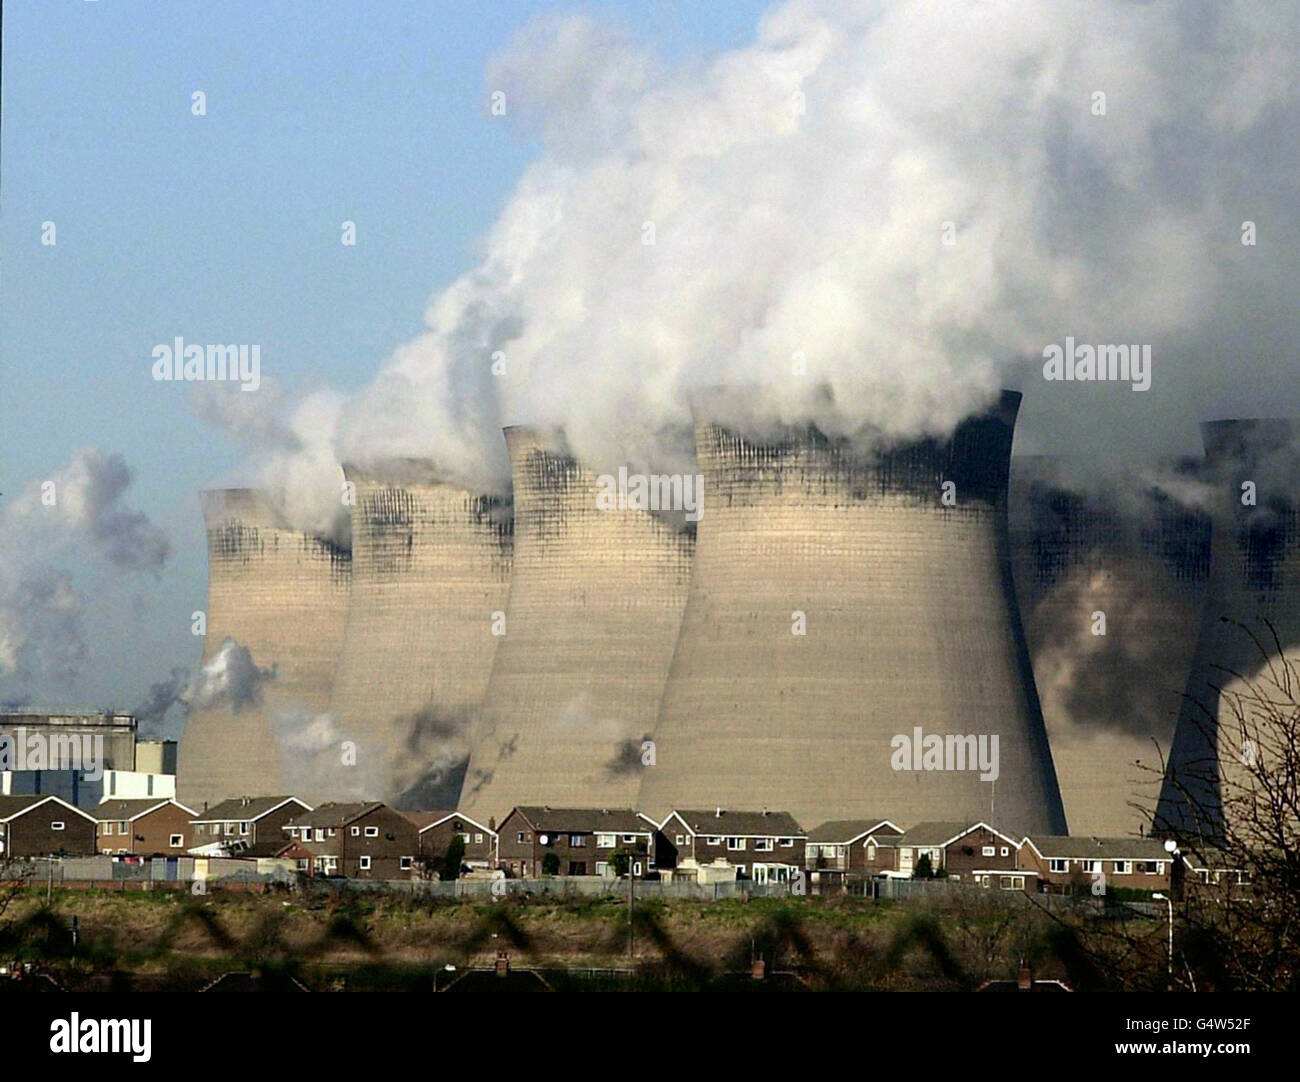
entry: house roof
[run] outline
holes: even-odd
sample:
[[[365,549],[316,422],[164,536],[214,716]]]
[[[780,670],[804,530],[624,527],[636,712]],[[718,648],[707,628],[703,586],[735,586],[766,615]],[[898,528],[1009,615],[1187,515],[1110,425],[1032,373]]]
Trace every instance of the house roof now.
[[[1138,838],[1112,838],[1081,836],[1060,836],[1034,835],[1024,840],[1043,858],[1081,859],[1094,858],[1105,859],[1172,860],[1171,855],[1165,851],[1162,839],[1146,837]]]
[[[102,802],[92,809],[97,820],[101,822],[112,821],[132,821],[158,808],[173,804],[192,817],[195,814],[193,810],[169,798],[110,799]]]
[[[871,818],[867,819],[837,820],[825,822],[808,833],[808,841],[820,843],[850,843],[869,834],[878,833],[888,833],[901,834],[903,831],[887,820]]]
[[[548,806],[518,806],[514,810],[522,815],[537,831],[564,832],[579,832],[648,833],[655,829],[655,825],[645,817],[631,809],[567,808],[552,808]]]
[[[733,811],[725,809],[703,810],[676,809],[669,818],[675,815],[694,833],[709,836],[793,836],[802,837],[806,834],[789,812],[781,811]]]
[[[483,824],[466,814],[455,810],[435,810],[431,811],[415,810],[404,810],[398,812],[414,824],[420,833],[453,818],[460,820],[472,826],[477,830],[495,835],[496,831],[492,828]]]
[[[330,802],[322,804],[313,810],[298,815],[289,820],[284,826],[303,827],[337,827],[345,825],[377,809],[386,807],[381,801],[352,803]]]
[[[197,822],[228,821],[255,821],[290,801],[296,801],[305,807],[311,808],[306,802],[290,795],[246,797],[228,799],[195,815],[192,821]]]
[[[1022,839],[1001,831],[987,823],[963,821],[926,821],[908,828],[897,840],[898,846],[943,847],[978,828],[982,827],[990,830],[1007,840],[1009,844],[1019,846]]]
[[[0,822],[6,822],[35,808],[48,801],[53,801],[64,808],[93,822],[95,817],[54,795],[33,795],[10,795],[0,796]]]

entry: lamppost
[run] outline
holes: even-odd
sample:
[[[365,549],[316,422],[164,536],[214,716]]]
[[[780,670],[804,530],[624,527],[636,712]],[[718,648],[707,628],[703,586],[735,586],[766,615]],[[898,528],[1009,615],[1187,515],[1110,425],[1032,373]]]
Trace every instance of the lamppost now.
[[[1172,991],[1173,975],[1173,915],[1172,898],[1162,892],[1157,892],[1152,895],[1153,900],[1165,900],[1168,907],[1168,988]]]

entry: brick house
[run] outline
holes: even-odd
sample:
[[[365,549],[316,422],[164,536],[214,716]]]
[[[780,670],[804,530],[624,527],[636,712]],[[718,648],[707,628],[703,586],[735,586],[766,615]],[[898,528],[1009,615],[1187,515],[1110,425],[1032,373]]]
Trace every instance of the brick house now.
[[[0,796],[0,856],[20,858],[42,857],[53,855],[94,855],[96,851],[96,820],[94,816],[53,795],[22,795],[18,796]]]
[[[902,830],[890,821],[881,819],[830,820],[808,833],[806,848],[805,867],[811,874],[814,881],[823,878],[842,878],[848,876],[865,876],[874,873],[867,860],[867,840],[877,835],[902,835]]]
[[[977,873],[993,873],[1018,870],[1017,855],[1021,843],[1019,839],[982,822],[972,824],[961,821],[928,821],[914,825],[898,836],[876,832],[864,839],[863,863],[869,874],[895,878],[911,878],[924,857],[928,856],[932,872],[942,871],[950,878],[958,881],[975,879]]]
[[[100,853],[151,856],[156,855],[178,857],[186,854],[191,819],[197,813],[172,799],[147,799],[116,799],[103,802],[92,809],[97,821],[97,846]]]
[[[311,854],[310,874],[365,879],[406,879],[415,874],[418,849],[417,828],[411,820],[380,802],[359,803],[325,803],[292,819],[284,826],[285,842],[296,841]]]
[[[243,797],[226,800],[198,814],[191,820],[189,853],[199,856],[268,855],[284,843],[283,827],[292,817],[311,811],[311,806],[291,795],[258,797]]]
[[[655,825],[649,818],[630,809],[564,809],[539,806],[517,806],[502,822],[498,830],[498,866],[512,877],[535,878],[543,874],[547,853],[553,853],[558,861],[558,875],[613,875],[616,854],[628,855],[633,875],[645,876],[654,870]]]
[[[422,862],[440,863],[454,837],[459,834],[466,848],[461,862],[472,869],[489,869],[495,866],[497,858],[497,832],[492,825],[485,825],[459,811],[404,811],[400,812],[416,826],[418,834],[418,854]]]
[[[786,882],[805,867],[807,834],[787,811],[731,811],[719,808],[711,811],[677,809],[671,812],[657,828],[657,858],[661,868],[675,868],[687,861],[697,865],[707,865],[722,861],[736,868],[737,877],[762,882]]]
[[[1156,891],[1169,891],[1174,857],[1165,850],[1164,842],[1155,838],[1114,838],[1055,836],[1026,837],[1020,851],[1019,867],[1037,874],[1040,891],[1052,893],[1090,893],[1095,882],[1110,888]]]

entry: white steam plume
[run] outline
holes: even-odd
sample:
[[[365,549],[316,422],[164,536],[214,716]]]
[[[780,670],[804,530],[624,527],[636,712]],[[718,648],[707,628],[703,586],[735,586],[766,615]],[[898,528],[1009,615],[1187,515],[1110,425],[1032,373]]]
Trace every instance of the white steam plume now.
[[[505,477],[502,423],[562,424],[576,453],[592,462],[662,460],[688,417],[691,391],[725,382],[761,388],[760,419],[816,421],[838,433],[873,426],[898,437],[944,429],[989,398],[1006,379],[1008,362],[1040,358],[1043,346],[1071,334],[1086,342],[1156,342],[1158,381],[1221,369],[1226,347],[1247,367],[1254,326],[1219,318],[1249,295],[1263,320],[1297,321],[1275,303],[1295,270],[1290,224],[1300,168],[1294,2],[1181,5],[1061,0],[862,2],[798,0],[772,9],[750,45],[684,71],[664,67],[617,33],[585,17],[545,17],[529,25],[488,71],[487,90],[505,93],[507,122],[522,123],[542,147],[488,234],[481,262],[429,302],[426,333],[398,350],[371,386],[340,410],[333,432],[279,458],[323,462],[323,456],[428,455],[468,482],[490,485]],[[1271,241],[1245,249],[1238,234],[1243,219],[1261,222]],[[495,352],[504,355],[505,375],[491,372]]]

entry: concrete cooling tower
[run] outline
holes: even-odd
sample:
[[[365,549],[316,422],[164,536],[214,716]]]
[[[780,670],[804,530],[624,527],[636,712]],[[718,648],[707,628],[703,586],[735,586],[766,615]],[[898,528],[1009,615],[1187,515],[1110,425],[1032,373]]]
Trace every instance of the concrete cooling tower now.
[[[326,710],[342,643],[348,599],[351,561],[349,551],[324,538],[310,535],[289,525],[266,494],[251,490],[206,491],[201,497],[208,539],[209,587],[206,634],[202,658],[205,669],[226,666],[224,673],[209,674],[223,690],[206,705],[200,703],[187,720],[179,752],[179,798],[197,809],[233,797],[277,794],[285,791],[285,760],[298,754],[293,738]],[[238,670],[227,637],[251,654],[251,665]],[[319,794],[296,793],[308,801]]]
[[[459,807],[502,818],[517,804],[589,807],[633,807],[642,771],[642,743],[651,731],[674,646],[690,574],[693,537],[667,514],[637,509],[600,509],[597,476],[567,452],[561,438],[526,428],[506,428],[514,485],[515,545],[504,636],[500,640]]]
[[[1244,681],[1264,682],[1262,692],[1282,702],[1289,697],[1269,685],[1266,657],[1275,661],[1280,653],[1294,662],[1300,660],[1300,423],[1290,420],[1221,420],[1202,426],[1208,477],[1213,489],[1213,530],[1210,581],[1193,665],[1188,679],[1156,821],[1157,828],[1194,837],[1217,838],[1224,819],[1234,819],[1234,803],[1249,782],[1250,765],[1269,756],[1268,726],[1260,733],[1242,724],[1235,706],[1250,689]],[[1249,704],[1242,704],[1247,718],[1256,712]]]
[[[1019,456],[1011,461],[1010,522],[1016,592],[1068,823],[1076,835],[1125,836],[1148,831],[1193,652],[1209,566],[1209,519],[1205,514],[1182,506],[1127,470],[1099,477],[1095,465]],[[1062,477],[1085,468],[1089,486],[1086,492]]]
[[[352,585],[345,640],[331,702],[332,743],[347,739],[358,745],[355,765],[344,765],[333,747],[315,758],[313,774],[333,799],[382,799],[400,807],[454,807],[497,644],[492,621],[506,609],[512,542],[509,501],[472,492],[439,476],[430,462],[406,459],[377,463],[368,468],[345,464],[345,476],[356,486],[352,518]]]
[[[882,814],[901,824],[927,820],[980,819],[1022,831],[1065,833],[1065,821],[1012,589],[1006,523],[1008,465],[1019,394],[1006,393],[995,411],[963,423],[948,441],[926,440],[867,456],[806,430],[766,443],[755,443],[709,420],[696,420],[697,452],[706,492],[689,597],[655,732],[657,763],[646,770],[638,807],[657,818],[674,807],[787,808],[803,824]],[[989,762],[997,736],[996,779],[980,780],[979,745]]]

